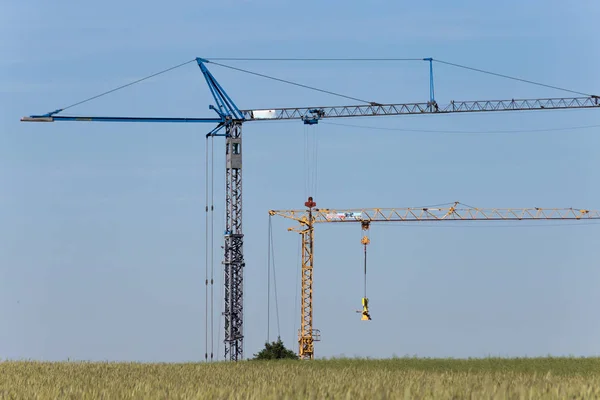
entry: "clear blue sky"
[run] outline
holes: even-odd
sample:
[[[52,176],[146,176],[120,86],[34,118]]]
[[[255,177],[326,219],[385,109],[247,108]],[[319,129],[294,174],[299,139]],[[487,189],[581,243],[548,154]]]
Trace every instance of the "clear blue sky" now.
[[[65,123],[29,124],[18,122],[21,116],[51,111],[193,58],[204,57],[432,57],[586,92],[600,93],[597,23],[600,7],[597,1],[553,1],[487,3],[478,1],[404,3],[398,2],[172,1],[151,6],[141,1],[75,2],[3,2],[0,14],[0,353],[0,358],[166,361],[204,360],[205,135],[210,125]],[[372,227],[368,286],[373,321],[365,324],[355,312],[362,296],[361,234],[359,225],[317,226],[313,324],[323,332],[316,357],[417,355],[433,357],[575,355],[600,355],[600,271],[597,254],[600,225],[560,226],[536,222],[509,225],[479,224],[429,227],[383,225]],[[321,124],[308,132],[319,137],[316,200],[320,207],[404,207],[459,201],[479,207],[600,207],[599,128],[535,132],[529,130],[600,125],[600,110],[571,111],[350,119]],[[305,195],[304,126],[299,122],[246,124],[244,128],[245,324],[245,355],[257,352],[266,340],[267,276],[266,272],[268,209],[302,208]],[[292,63],[232,62],[228,64],[379,102],[426,101],[429,93],[427,63]],[[196,65],[191,65],[69,110],[80,115],[210,116],[211,97]],[[216,66],[208,66],[241,108],[353,104],[348,100],[250,76]],[[440,65],[435,68],[437,101],[558,96],[570,94]],[[273,220],[281,336],[295,350],[299,315],[296,302],[299,235],[285,231],[290,222]],[[215,303],[221,305],[221,253],[223,218],[223,141],[216,140]],[[478,134],[379,130],[342,126],[333,123],[417,130],[459,130]],[[275,315],[272,309],[271,339],[277,336]],[[491,130],[522,131],[505,134],[484,133]],[[215,331],[215,353],[222,335]]]

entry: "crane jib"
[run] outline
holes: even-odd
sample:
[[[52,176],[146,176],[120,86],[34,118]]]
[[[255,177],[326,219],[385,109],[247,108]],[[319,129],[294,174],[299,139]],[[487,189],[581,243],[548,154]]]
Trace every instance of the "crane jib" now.
[[[240,111],[248,121],[309,119],[317,120],[323,118],[332,118],[370,116],[401,115],[410,114],[431,114],[475,112],[549,110],[577,108],[591,108],[600,107],[599,96],[591,96],[587,97],[527,99],[493,100],[459,101],[452,101],[445,105],[440,105],[436,102],[385,104],[379,104],[375,103],[362,105],[284,108],[244,110]]]
[[[243,119],[239,122],[254,121],[285,120],[303,120],[307,123],[314,123],[323,118],[341,118],[345,117],[428,114],[464,113],[473,112],[553,110],[561,109],[600,108],[599,96],[588,97],[562,98],[528,99],[465,101],[452,101],[446,105],[440,107],[436,102],[416,103],[382,104],[368,104],[364,105],[282,108],[247,110],[240,110]],[[226,123],[226,118],[170,117],[112,117],[90,116],[63,116],[47,114],[20,118],[24,122],[84,121],[93,122],[153,122],[176,123]]]
[[[555,110],[575,108],[600,108],[600,102],[598,96],[584,97],[559,98],[541,99],[453,101],[444,106],[439,106],[436,102],[418,103],[386,104],[372,104],[348,106],[309,107],[291,108],[278,108],[255,110],[240,110],[244,119],[240,122],[251,121],[290,120],[296,119],[315,122],[322,118],[339,118],[394,115],[421,114],[438,114],[499,111],[518,111]],[[24,122],[84,121],[95,122],[171,122],[194,123],[217,123],[226,122],[225,118],[147,117],[111,117],[40,115],[27,116],[20,119]]]

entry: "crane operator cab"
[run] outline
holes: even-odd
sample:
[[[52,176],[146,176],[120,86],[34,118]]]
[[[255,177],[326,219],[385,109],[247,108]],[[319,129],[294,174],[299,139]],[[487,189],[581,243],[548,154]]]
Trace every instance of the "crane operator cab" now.
[[[371,316],[370,316],[368,308],[368,298],[364,297],[362,299],[362,304],[363,308],[362,311],[356,311],[362,315],[361,320],[365,321],[366,320],[371,320]]]

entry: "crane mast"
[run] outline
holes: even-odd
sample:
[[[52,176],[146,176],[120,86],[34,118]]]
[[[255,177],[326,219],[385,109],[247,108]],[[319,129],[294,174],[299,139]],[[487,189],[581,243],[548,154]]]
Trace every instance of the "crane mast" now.
[[[226,126],[226,205],[225,209],[226,219],[225,223],[224,268],[225,306],[224,314],[225,344],[225,358],[232,360],[243,360],[243,269],[245,265],[243,251],[242,208],[242,122],[236,122]]]
[[[300,225],[287,230],[300,233],[302,242],[302,262],[301,285],[302,290],[301,307],[301,323],[298,335],[299,355],[302,359],[314,359],[314,342],[320,340],[320,331],[313,328],[313,300],[314,236],[314,225],[320,223],[360,223],[362,228],[366,232],[361,241],[365,248],[365,263],[366,261],[366,247],[370,242],[367,235],[371,223],[378,222],[421,222],[425,223],[449,221],[516,221],[539,220],[593,220],[600,219],[600,212],[595,210],[564,208],[477,208],[462,206],[458,201],[449,207],[397,208],[326,209],[316,208],[316,202],[310,196],[305,204],[306,209],[292,210],[269,210],[269,216],[278,216],[295,221]],[[368,298],[362,297],[362,320],[371,320],[368,305]]]
[[[124,123],[128,122],[149,123],[212,123],[217,125],[207,136],[224,136],[226,144],[226,180],[224,252],[224,328],[225,360],[235,361],[243,359],[243,272],[245,265],[243,250],[242,207],[242,128],[243,122],[282,120],[302,120],[304,124],[313,125],[325,118],[343,118],[347,117],[461,113],[507,111],[521,111],[600,108],[598,96],[528,99],[456,101],[440,106],[434,98],[432,58],[423,58],[430,63],[430,98],[428,102],[387,104],[373,102],[363,105],[353,105],[240,110],[205,65],[211,61],[201,58],[195,60],[203,75],[216,104],[208,106],[218,115],[212,118],[192,117],[142,117],[110,116],[70,116],[60,114],[66,109],[60,109],[44,114],[21,117],[22,122],[111,122]],[[306,304],[312,304],[312,228],[303,235],[306,255],[303,261],[306,266],[306,291],[303,296]],[[311,339],[302,342],[306,352],[312,352],[312,338],[318,337],[318,332],[310,333]],[[304,323],[306,339],[312,323],[312,307]],[[224,127],[226,133],[219,133]]]

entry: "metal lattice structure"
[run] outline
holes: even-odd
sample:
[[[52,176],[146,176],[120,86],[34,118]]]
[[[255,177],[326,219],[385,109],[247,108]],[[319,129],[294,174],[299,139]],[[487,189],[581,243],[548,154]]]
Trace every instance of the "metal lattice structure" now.
[[[238,122],[228,125],[226,129],[226,210],[224,257],[224,279],[225,301],[224,319],[225,335],[225,358],[236,361],[243,359],[243,269],[245,265],[243,253],[242,202],[242,124]]]
[[[551,110],[577,108],[592,108],[600,106],[598,96],[588,96],[590,97],[503,100],[463,101],[452,101],[448,104],[440,107],[435,100],[425,103],[383,104],[372,103],[368,105],[335,106],[293,108],[281,108],[258,110],[241,110],[248,121],[275,120],[286,120],[314,118],[318,119],[327,118],[370,116],[392,116],[396,115],[462,113],[471,112]]]
[[[314,355],[314,342],[320,340],[320,335],[319,331],[313,328],[313,319],[312,306],[313,288],[314,230],[313,224],[306,224],[300,229],[291,229],[301,234],[301,244],[302,250],[301,261],[302,265],[301,270],[301,315],[300,328],[298,332],[299,357],[302,359],[313,359]],[[309,221],[313,219],[312,211],[315,204],[310,197],[305,204],[307,208],[307,217]]]
[[[287,229],[302,234],[302,264],[301,285],[302,289],[301,318],[301,326],[298,339],[300,357],[304,359],[314,359],[314,341],[320,340],[320,334],[318,330],[313,329],[313,309],[312,294],[314,259],[314,226],[318,223],[360,223],[363,230],[368,231],[371,223],[380,222],[422,222],[461,221],[516,221],[539,220],[575,220],[579,221],[600,219],[600,211],[583,209],[563,208],[477,208],[462,206],[457,202],[449,207],[404,208],[317,209],[316,205],[311,196],[305,204],[306,209],[292,210],[270,210],[268,215],[282,217],[298,222],[300,226]],[[364,314],[368,315],[368,299],[363,298]],[[366,246],[370,242],[366,234],[361,242]]]
[[[278,120],[292,120],[317,121],[324,118],[358,117],[365,116],[389,116],[423,114],[439,114],[504,111],[525,111],[596,108],[600,107],[600,100],[598,96],[588,96],[586,97],[575,97],[532,99],[490,100],[472,101],[453,101],[440,107],[435,100],[424,103],[371,104],[363,105],[278,108],[266,109],[240,110],[244,122]],[[51,114],[39,116],[22,117],[22,121],[31,122],[75,121],[102,122],[175,122],[186,123],[209,122],[222,122],[217,118],[174,118],[152,117],[104,117],[62,116]]]
[[[314,226],[307,226],[305,229],[298,231],[301,235],[301,246],[302,250],[301,261],[302,265],[301,270],[301,302],[300,309],[301,311],[300,328],[298,332],[298,346],[299,350],[298,354],[301,359],[312,359],[314,352],[314,341],[317,341],[313,324],[312,302],[313,292],[313,260],[314,254],[313,250],[314,242]]]
[[[286,210],[270,210],[269,215],[275,215],[294,220],[304,225],[335,222],[339,223],[358,222],[399,222],[450,221],[472,220],[481,221],[504,220],[508,221],[523,220],[572,220],[595,219],[600,218],[599,212],[584,209],[562,208],[484,208],[460,207],[458,202],[451,207],[405,208],[374,208],[340,209]]]
[[[225,330],[225,359],[235,361],[243,359],[243,270],[245,266],[243,251],[242,210],[242,165],[241,144],[242,126],[243,122],[278,120],[301,120],[306,124],[316,124],[323,118],[406,115],[415,114],[427,115],[436,114],[475,112],[548,110],[567,109],[600,108],[598,96],[567,98],[504,100],[454,101],[440,107],[434,99],[432,58],[423,58],[430,63],[430,98],[428,102],[420,103],[381,104],[372,102],[364,105],[317,107],[283,108],[240,110],[211,73],[206,66],[211,61],[196,57],[197,62],[216,104],[208,107],[218,115],[212,118],[190,117],[134,117],[112,116],[76,116],[58,115],[65,109],[60,109],[41,115],[33,115],[20,118],[25,122],[57,122],[61,121],[100,122],[186,123],[212,123],[217,125],[207,136],[224,136],[226,140],[226,231],[224,237],[224,278],[225,304],[224,308]],[[306,354],[312,351],[312,340],[318,336],[318,331],[312,332],[309,340],[308,325],[312,325],[312,318],[309,323],[304,324],[306,329],[302,341]],[[312,254],[312,236],[307,234],[305,244],[311,250],[306,254]],[[312,293],[312,271],[310,281],[307,277],[307,293]],[[314,222],[321,222],[321,211],[316,211]],[[312,270],[312,258],[306,256],[306,266]],[[307,294],[305,298],[306,302],[311,304],[312,298]],[[225,127],[225,134],[218,132]]]

